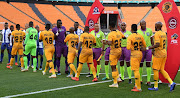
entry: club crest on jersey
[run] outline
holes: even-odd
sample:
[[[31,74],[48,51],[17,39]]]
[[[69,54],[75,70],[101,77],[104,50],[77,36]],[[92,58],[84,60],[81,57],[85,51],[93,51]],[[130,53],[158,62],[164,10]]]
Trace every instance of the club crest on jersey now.
[[[175,32],[171,37],[171,44],[178,44],[178,41],[177,40],[178,36]]]
[[[97,34],[97,38],[101,37],[100,36],[100,34]]]
[[[96,6],[93,10],[93,14],[100,14],[98,6],[97,8]]]
[[[127,34],[125,34],[126,39],[129,35]]]
[[[168,21],[170,30],[171,29],[175,29],[177,27],[177,23],[178,23],[177,19],[173,17],[171,17]]]
[[[172,3],[170,2],[165,2],[162,7],[162,9],[164,13],[168,13],[171,12],[172,8]]]
[[[150,36],[150,33],[148,32],[145,34],[148,36]]]

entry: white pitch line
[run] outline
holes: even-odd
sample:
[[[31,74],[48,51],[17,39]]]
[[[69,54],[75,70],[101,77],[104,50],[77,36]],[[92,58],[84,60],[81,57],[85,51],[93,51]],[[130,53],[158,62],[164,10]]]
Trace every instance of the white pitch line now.
[[[90,83],[82,84],[71,86],[63,87],[52,89],[50,89],[38,91],[26,93],[13,95],[2,97],[0,98],[9,98],[22,96],[36,94],[47,92],[60,90],[65,89],[79,87],[90,85],[102,83],[110,82],[113,80],[109,80],[105,81],[97,82]],[[142,75],[143,77],[148,75]],[[127,76],[125,79],[129,79]],[[180,84],[176,84],[179,85],[180,85]],[[179,69],[178,71],[180,71]],[[153,75],[152,73],[151,75]],[[132,78],[134,78],[133,76]]]
[[[176,85],[180,85],[179,83],[176,83]]]
[[[82,84],[71,86],[63,87],[51,89],[44,90],[32,92],[20,94],[13,95],[2,97],[0,98],[9,98],[22,96],[29,95],[42,93],[54,91],[66,89],[71,88],[80,87],[90,85],[102,83],[110,82],[113,80],[108,80],[106,81],[96,82],[90,83]],[[142,75],[143,77],[148,75]],[[129,79],[127,76],[125,79]],[[151,75],[153,75],[152,73]],[[132,78],[134,78],[133,76]]]

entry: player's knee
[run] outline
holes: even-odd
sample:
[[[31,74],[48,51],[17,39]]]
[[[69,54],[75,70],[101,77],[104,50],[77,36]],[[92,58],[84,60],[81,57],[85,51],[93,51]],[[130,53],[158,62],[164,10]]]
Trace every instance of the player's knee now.
[[[140,67],[143,67],[143,63],[140,63]]]
[[[60,57],[56,57],[56,60],[60,60]]]
[[[20,55],[20,58],[23,58],[23,55]]]
[[[151,67],[151,66],[150,62],[147,62],[146,65],[146,67]]]
[[[97,64],[100,65],[100,61],[97,61]]]
[[[40,55],[41,58],[43,58],[43,55]]]
[[[52,60],[48,60],[47,62],[50,63],[48,62],[52,62]]]
[[[36,56],[32,56],[32,58],[36,58]]]
[[[124,66],[124,61],[120,61],[120,66]]]
[[[130,62],[126,62],[127,67],[130,67]]]
[[[105,65],[108,65],[109,61],[105,61]]]
[[[12,55],[11,54],[11,58],[14,58],[16,56]]]
[[[79,64],[84,64],[81,62],[79,62]]]
[[[1,53],[4,53],[4,50],[1,50]]]

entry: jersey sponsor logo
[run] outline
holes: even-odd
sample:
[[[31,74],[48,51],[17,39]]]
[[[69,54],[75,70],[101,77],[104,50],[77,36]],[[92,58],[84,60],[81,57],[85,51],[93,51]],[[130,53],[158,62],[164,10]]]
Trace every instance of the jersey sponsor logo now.
[[[165,2],[162,7],[162,9],[164,13],[168,13],[171,12],[172,8],[172,3],[170,2]]]
[[[177,23],[178,23],[177,19],[173,17],[171,17],[168,21],[170,30],[171,29],[175,29],[177,27]]]
[[[171,37],[171,44],[178,44],[178,41],[177,40],[178,36],[175,32]]]
[[[101,37],[100,36],[100,34],[97,34],[97,38]]]
[[[92,29],[94,28],[94,22],[91,18],[88,23],[89,23],[89,28]]]
[[[93,14],[100,14],[99,9],[98,7],[94,7],[93,12]]]
[[[148,32],[145,34],[148,36],[151,34]]]

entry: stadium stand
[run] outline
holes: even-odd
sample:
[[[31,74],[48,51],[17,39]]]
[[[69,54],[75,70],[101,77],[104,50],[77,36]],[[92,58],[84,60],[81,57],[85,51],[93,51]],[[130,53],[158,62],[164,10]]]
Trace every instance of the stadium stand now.
[[[4,22],[8,22],[9,26],[11,25],[16,26],[14,24],[1,17],[0,18],[0,29],[1,31],[4,27]]]
[[[45,26],[41,24],[32,19],[27,16],[23,14],[19,11],[17,10],[13,7],[7,3],[5,2],[0,2],[0,6],[1,4],[0,9],[1,9],[0,14],[3,15],[3,16],[17,24],[21,24],[22,27],[24,27],[26,23],[30,22],[28,21],[33,21],[35,25],[39,25],[41,27]],[[45,28],[40,28],[43,29]]]
[[[65,16],[60,12],[53,6],[49,4],[35,4],[35,5],[45,18],[51,22],[52,24],[55,23],[56,23],[57,19],[61,19],[63,24],[62,25],[66,27],[68,30],[72,25],[73,27],[74,22],[70,20],[70,19]],[[48,13],[49,12],[51,13]]]
[[[163,31],[167,31],[166,28],[165,23],[163,17],[161,13],[157,7],[155,7],[145,20],[147,21],[147,24],[146,24],[148,28],[151,28],[153,32],[154,30],[155,32],[155,23],[158,21],[160,21],[164,24],[162,29]]]
[[[44,24],[39,18],[33,11],[31,7],[28,7],[30,6],[26,3],[22,3],[13,2],[9,3],[11,4],[25,13],[29,15],[39,21],[43,23]]]
[[[121,20],[125,22],[126,22],[127,26],[127,30],[130,30],[130,25],[132,24],[136,24],[140,22],[140,21],[146,14],[150,9],[152,7],[121,7],[122,13],[123,13],[124,19]]]

